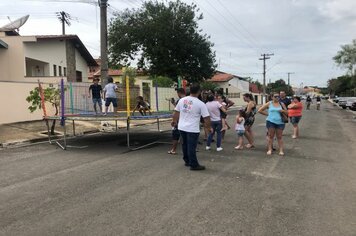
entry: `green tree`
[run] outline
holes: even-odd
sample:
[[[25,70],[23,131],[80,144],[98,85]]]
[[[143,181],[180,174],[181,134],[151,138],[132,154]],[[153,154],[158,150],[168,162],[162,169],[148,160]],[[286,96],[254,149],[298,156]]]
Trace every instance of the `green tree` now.
[[[44,101],[50,103],[55,109],[55,114],[53,115],[57,116],[59,112],[60,98],[60,90],[52,87],[47,87],[47,88],[43,90],[44,97]],[[26,101],[31,104],[28,108],[30,111],[32,113],[38,109],[42,109],[41,97],[39,87],[35,87],[32,91],[31,90],[29,95],[26,99]],[[52,123],[50,130],[50,131],[53,136],[55,130],[56,120],[53,120]],[[46,122],[47,126],[49,126],[47,119]]]
[[[344,75],[345,76],[340,76],[340,77],[328,80],[328,90],[330,95],[333,96],[337,95],[340,96],[355,96],[356,94],[356,76]]]
[[[203,90],[206,90],[217,91],[215,90],[219,88],[219,85],[216,83],[210,82],[212,81],[205,81],[201,83],[200,84],[200,85]]]
[[[129,85],[132,86],[134,86],[135,82],[136,75],[137,73],[136,69],[131,67],[128,67],[124,69],[124,72],[122,77],[122,81],[123,87],[126,87],[126,80],[125,76],[128,77],[129,81]]]
[[[292,96],[294,93],[292,89],[292,87],[287,84],[286,83],[283,79],[278,79],[280,80],[277,80],[273,83],[268,83],[266,87],[267,93],[272,93],[276,92],[285,91],[286,95],[288,96]]]
[[[198,21],[202,19],[202,15],[194,4],[189,5],[178,0],[176,1],[165,2],[153,1],[145,2],[141,8],[136,10],[127,10],[117,13],[115,18],[110,22],[108,38],[111,64],[129,65],[133,59],[138,59],[138,68],[148,69],[151,75],[160,76],[165,76],[177,80],[178,76],[191,82],[198,82],[211,77],[215,68],[215,53],[210,49],[213,45],[206,34],[201,34],[201,30],[198,27]]]
[[[157,84],[158,87],[172,87],[174,85],[174,81],[168,77],[162,76],[154,76],[149,78],[153,81],[153,86],[155,86]]]
[[[348,72],[351,76],[356,75],[356,39],[354,39],[351,44],[341,45],[342,50],[338,51],[336,55],[333,58],[335,62],[338,66],[343,67],[348,69]]]

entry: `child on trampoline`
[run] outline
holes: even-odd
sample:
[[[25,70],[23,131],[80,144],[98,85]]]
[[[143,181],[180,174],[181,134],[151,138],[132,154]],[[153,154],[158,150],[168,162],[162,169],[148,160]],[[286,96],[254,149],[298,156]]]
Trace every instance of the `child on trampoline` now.
[[[97,115],[98,113],[96,104],[98,104],[100,110],[100,114],[102,114],[102,86],[98,84],[99,80],[99,78],[95,78],[93,79],[93,83],[89,88],[89,99],[90,97],[92,98],[94,110]]]
[[[146,112],[147,110],[149,113],[149,115],[151,115],[150,106],[146,101],[145,102],[142,96],[139,96],[135,99],[137,99],[136,107],[134,109],[132,113],[134,116],[134,112],[137,110],[139,111],[142,116],[146,116],[147,115]]]
[[[117,103],[117,97],[116,93],[118,90],[118,89],[117,85],[113,83],[113,78],[109,76],[107,79],[108,79],[108,83],[104,88],[105,106],[105,111],[104,115],[107,115],[108,109],[111,103],[113,104],[114,109],[114,113],[118,112],[117,111],[118,104]]]

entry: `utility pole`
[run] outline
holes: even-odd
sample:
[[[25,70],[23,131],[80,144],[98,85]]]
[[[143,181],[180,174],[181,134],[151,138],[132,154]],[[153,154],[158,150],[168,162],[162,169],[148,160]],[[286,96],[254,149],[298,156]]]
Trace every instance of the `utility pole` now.
[[[71,16],[67,13],[63,11],[59,12],[56,12],[58,19],[61,21],[62,25],[62,35],[65,35],[65,25],[66,23],[69,27],[71,25],[70,20],[71,20]]]
[[[293,72],[289,72],[287,73],[288,75],[288,84],[290,87],[290,75],[292,74],[296,74]]]
[[[263,60],[263,98],[262,102],[265,103],[266,101],[266,60],[271,58],[269,57],[274,55],[273,53],[271,54],[261,54],[262,58],[259,58],[259,60]]]
[[[99,0],[100,6],[100,38],[101,50],[100,48],[101,54],[101,83],[103,87],[107,84],[108,66],[108,56],[107,43],[108,45],[107,38],[107,5],[108,0]]]

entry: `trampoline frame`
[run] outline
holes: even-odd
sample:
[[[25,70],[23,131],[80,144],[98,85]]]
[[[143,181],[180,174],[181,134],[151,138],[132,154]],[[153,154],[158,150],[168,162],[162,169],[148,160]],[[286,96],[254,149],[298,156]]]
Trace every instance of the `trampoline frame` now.
[[[91,113],[82,113],[74,114],[73,101],[73,97],[72,82],[69,83],[70,103],[71,103],[70,108],[72,113],[66,114],[65,111],[65,92],[64,79],[61,79],[60,84],[60,114],[55,116],[48,116],[47,114],[46,107],[43,90],[40,81],[38,81],[39,87],[39,91],[41,99],[41,105],[43,112],[43,118],[47,126],[48,140],[50,144],[56,143],[61,149],[65,150],[69,147],[76,147],[67,145],[67,136],[66,121],[72,121],[73,129],[73,136],[76,137],[75,130],[75,120],[88,121],[115,121],[116,132],[118,131],[117,120],[126,120],[127,140],[127,146],[129,150],[138,150],[151,145],[160,143],[167,144],[168,142],[155,141],[133,148],[130,144],[130,134],[131,120],[157,120],[157,127],[159,132],[163,132],[160,129],[160,119],[172,118],[172,113],[170,113],[159,111],[158,104],[158,89],[157,84],[155,85],[156,105],[156,114],[145,116],[131,116],[130,105],[130,92],[129,79],[125,74],[126,86],[126,101],[127,99],[126,116],[121,113],[112,113],[105,116]],[[60,142],[60,139],[52,140],[51,134],[48,122],[50,120],[59,120],[61,125],[63,128],[63,143]]]
[[[104,116],[100,115],[96,116],[72,115],[64,116],[50,116],[44,117],[47,126],[48,142],[51,144],[56,144],[63,150],[67,150],[68,147],[78,148],[82,148],[84,147],[73,146],[67,145],[67,136],[66,121],[72,121],[73,131],[73,136],[76,137],[75,121],[115,121],[115,128],[116,132],[118,131],[117,120],[126,120],[126,130],[127,148],[132,151],[138,150],[155,144],[172,144],[169,142],[163,142],[158,140],[136,147],[132,147],[130,143],[130,136],[131,120],[157,120],[157,128],[159,132],[164,132],[160,128],[160,119],[168,119],[172,118],[172,114],[155,114],[157,115],[143,116],[133,116],[125,117],[112,115],[110,116]],[[62,143],[60,139],[53,140],[48,123],[51,120],[60,120],[63,128],[63,136]]]

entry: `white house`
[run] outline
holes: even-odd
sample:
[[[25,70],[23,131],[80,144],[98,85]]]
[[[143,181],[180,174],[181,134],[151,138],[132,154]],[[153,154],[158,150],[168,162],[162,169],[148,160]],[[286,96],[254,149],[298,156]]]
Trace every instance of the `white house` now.
[[[245,103],[243,100],[242,95],[245,93],[249,93],[249,82],[244,80],[243,78],[238,76],[218,71],[217,71],[214,76],[210,79],[208,81],[218,84],[220,88],[224,91],[225,95],[230,99],[235,102],[236,105],[244,105]]]
[[[40,80],[44,87],[49,86],[53,86],[53,83],[58,83],[62,78],[67,81],[77,82],[81,81],[88,82],[88,66],[97,66],[97,64],[77,35],[53,35],[21,36],[15,31],[8,31],[4,32],[0,32],[0,100],[5,101],[2,105],[2,112],[0,118],[0,124],[32,120],[37,120],[42,118],[43,112],[38,110],[31,114],[28,109],[29,104],[25,101],[31,90],[38,86],[37,81]],[[11,98],[11,103],[8,99]]]
[[[98,65],[77,35],[48,35],[26,36],[21,36],[14,32],[0,32],[0,81],[36,81],[39,79],[43,82],[52,82],[64,77],[66,80],[75,82],[88,81],[88,66],[94,66]]]

